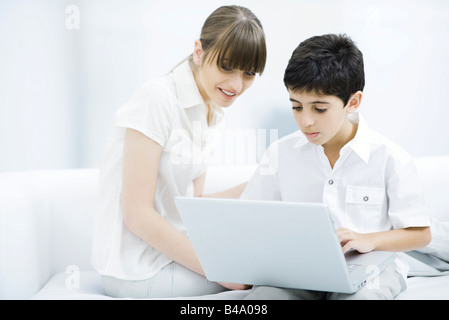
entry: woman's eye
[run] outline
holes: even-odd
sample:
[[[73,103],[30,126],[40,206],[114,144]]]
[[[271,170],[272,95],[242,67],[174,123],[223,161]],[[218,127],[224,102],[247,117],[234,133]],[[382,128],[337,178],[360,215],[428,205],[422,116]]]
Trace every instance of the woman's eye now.
[[[323,113],[327,111],[327,109],[325,109],[315,108],[315,110],[319,113]]]
[[[292,109],[296,111],[301,111],[302,109],[302,107],[300,106],[293,106]]]

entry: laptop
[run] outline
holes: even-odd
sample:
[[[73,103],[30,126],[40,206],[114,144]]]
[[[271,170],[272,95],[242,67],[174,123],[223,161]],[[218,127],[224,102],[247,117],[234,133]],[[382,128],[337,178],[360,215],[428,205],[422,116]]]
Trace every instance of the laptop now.
[[[192,242],[208,280],[212,281],[302,289],[331,292],[354,293],[385,269],[395,258],[394,253],[377,251],[361,254],[354,251],[343,254],[327,204],[274,201],[263,201],[185,197],[175,197],[175,203],[185,224],[188,236]]]

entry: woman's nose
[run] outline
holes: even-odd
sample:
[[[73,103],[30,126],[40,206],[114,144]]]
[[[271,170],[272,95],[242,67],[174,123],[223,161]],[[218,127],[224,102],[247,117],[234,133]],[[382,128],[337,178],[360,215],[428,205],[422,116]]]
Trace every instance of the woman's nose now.
[[[243,85],[243,73],[241,72],[235,72],[235,73],[231,75],[231,77],[229,81],[230,88],[228,88],[232,90],[236,93],[240,93],[242,91]]]

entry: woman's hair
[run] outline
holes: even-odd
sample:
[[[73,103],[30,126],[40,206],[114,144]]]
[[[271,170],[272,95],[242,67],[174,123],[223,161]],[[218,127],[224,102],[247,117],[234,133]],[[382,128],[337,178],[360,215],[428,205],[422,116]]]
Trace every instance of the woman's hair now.
[[[219,68],[225,66],[228,68],[257,73],[262,74],[265,67],[266,59],[266,47],[264,31],[260,22],[256,16],[248,9],[240,6],[223,6],[215,10],[206,20],[202,28],[200,38],[204,55],[203,58],[205,62],[212,63],[216,58],[216,63]]]
[[[293,91],[302,91],[325,95],[331,95],[339,97],[346,106],[352,94],[358,91],[363,91],[365,82],[363,55],[352,40],[346,35],[328,34],[321,36],[316,36],[303,41],[294,51],[289,62],[284,75],[284,82],[286,87]]]

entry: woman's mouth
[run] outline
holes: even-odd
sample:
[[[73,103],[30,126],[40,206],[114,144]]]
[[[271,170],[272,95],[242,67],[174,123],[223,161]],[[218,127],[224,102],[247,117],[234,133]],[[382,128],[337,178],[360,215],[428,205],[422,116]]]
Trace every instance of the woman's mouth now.
[[[238,94],[235,92],[230,91],[220,88],[218,89],[222,92],[225,97],[232,98],[236,96]]]

